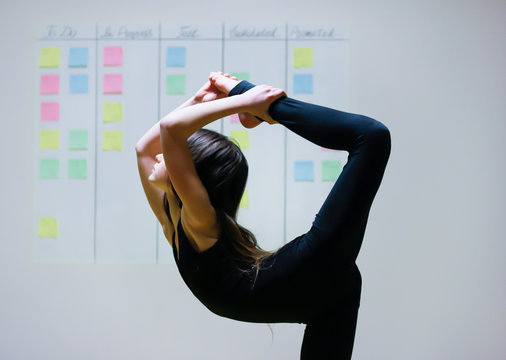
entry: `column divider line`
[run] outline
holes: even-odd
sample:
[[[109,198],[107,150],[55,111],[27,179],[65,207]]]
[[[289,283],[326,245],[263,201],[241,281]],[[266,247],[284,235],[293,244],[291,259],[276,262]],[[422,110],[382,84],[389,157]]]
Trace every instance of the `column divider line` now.
[[[287,171],[288,166],[287,161],[287,151],[288,151],[287,147],[288,131],[286,127],[284,129],[284,208],[283,215],[284,213],[283,226],[283,235],[284,243],[287,243],[287,183]],[[288,23],[285,23],[285,83],[284,87],[286,92],[288,93],[288,87],[287,89],[288,83]]]
[[[221,71],[224,72],[225,72],[225,24],[226,23],[222,22],[222,37],[221,41],[222,45],[222,50],[221,67]],[[225,121],[222,117],[220,126],[221,128],[221,132],[224,136],[224,121]]]
[[[159,30],[158,43],[158,105],[158,111],[157,109],[158,115],[158,119],[156,119],[157,122],[160,118],[161,116],[161,105],[160,107],[161,97],[160,93],[161,91],[161,22],[159,22],[159,27],[158,32]],[[158,223],[159,222],[155,221],[156,231],[156,240],[155,238],[156,244],[155,243],[156,253],[156,261],[155,259],[156,264],[159,264],[159,239],[160,235]]]
[[[97,262],[97,201],[98,165],[97,166],[98,158],[98,94],[98,81],[99,83],[98,74],[98,22],[96,22],[95,43],[95,130],[94,134],[95,138],[95,172],[94,199],[94,235],[93,258],[93,263],[96,264]]]

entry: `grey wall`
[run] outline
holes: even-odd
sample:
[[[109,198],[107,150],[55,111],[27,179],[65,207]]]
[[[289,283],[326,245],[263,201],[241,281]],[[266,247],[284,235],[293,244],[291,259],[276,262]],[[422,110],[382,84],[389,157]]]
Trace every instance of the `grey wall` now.
[[[167,268],[159,265],[118,266],[36,265],[31,261],[34,170],[33,124],[37,103],[34,90],[35,25],[49,23],[112,21],[133,22],[183,19],[228,21],[234,19],[276,21],[304,20],[310,22],[345,23],[350,26],[352,41],[352,94],[351,111],[377,118],[391,128],[393,143],[391,159],[373,208],[358,264],[364,281],[353,359],[505,359],[505,234],[506,174],[503,156],[505,149],[506,82],[505,1],[310,1],[203,2],[135,1],[114,2],[69,0],[41,2],[24,0],[0,3],[1,71],[0,99],[2,114],[1,144],[2,156],[0,239],[0,359],[295,359],[298,355],[304,327],[299,325],[275,324],[273,341],[266,325],[241,323],[215,317],[195,301],[180,279],[166,277]]]

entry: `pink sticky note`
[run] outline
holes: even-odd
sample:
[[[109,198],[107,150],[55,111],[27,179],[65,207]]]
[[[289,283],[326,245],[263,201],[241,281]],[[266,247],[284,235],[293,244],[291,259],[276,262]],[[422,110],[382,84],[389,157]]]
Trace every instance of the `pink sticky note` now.
[[[59,103],[57,102],[43,102],[41,103],[40,114],[40,119],[45,122],[48,121],[59,121]]]
[[[59,75],[41,75],[40,89],[40,93],[43,94],[58,94],[59,92]]]
[[[239,123],[240,121],[238,114],[234,114],[230,116],[230,123]]]
[[[338,150],[331,149],[323,147],[321,147],[321,150],[324,151],[332,151],[337,152]]]
[[[122,93],[123,85],[123,79],[122,74],[105,74],[104,77],[103,88],[103,92],[106,94],[115,94]]]
[[[122,47],[120,46],[107,46],[105,47],[104,48],[104,65],[107,66],[119,66],[123,64],[123,56]]]

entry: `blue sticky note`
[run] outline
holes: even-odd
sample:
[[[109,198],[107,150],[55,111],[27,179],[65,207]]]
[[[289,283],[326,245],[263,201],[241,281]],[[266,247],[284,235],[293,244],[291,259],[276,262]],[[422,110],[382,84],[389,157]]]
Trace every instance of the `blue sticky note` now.
[[[314,166],[312,161],[295,161],[294,166],[294,180],[297,181],[314,181]]]
[[[69,67],[87,67],[88,63],[88,48],[70,48],[69,55]]]
[[[294,74],[293,79],[293,84],[294,90],[293,90],[295,94],[313,94],[313,75],[311,74]]]
[[[166,57],[166,66],[169,67],[185,67],[186,63],[186,48],[184,47],[169,47],[167,48]]]
[[[75,75],[70,75],[70,79],[69,90],[71,94],[84,94],[88,93],[88,75],[86,74],[73,74]]]

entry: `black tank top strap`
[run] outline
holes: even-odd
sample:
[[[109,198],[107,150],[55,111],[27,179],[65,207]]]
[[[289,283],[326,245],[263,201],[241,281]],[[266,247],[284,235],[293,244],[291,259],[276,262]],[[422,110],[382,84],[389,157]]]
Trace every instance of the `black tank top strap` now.
[[[172,238],[172,245],[173,255],[176,262],[179,262],[178,253],[176,246],[175,237],[176,239],[176,230],[174,230]]]

